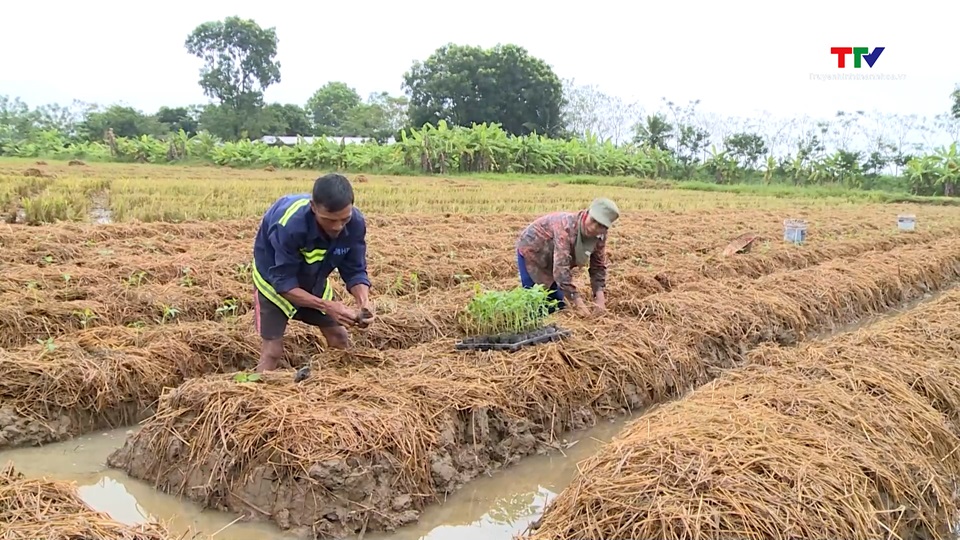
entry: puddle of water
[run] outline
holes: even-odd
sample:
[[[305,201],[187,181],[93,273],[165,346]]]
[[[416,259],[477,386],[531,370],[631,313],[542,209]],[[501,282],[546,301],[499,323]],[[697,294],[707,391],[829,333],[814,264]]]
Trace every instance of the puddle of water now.
[[[635,415],[601,423],[590,429],[565,435],[568,448],[545,455],[530,456],[490,476],[475,479],[453,494],[442,505],[432,505],[423,512],[419,521],[391,533],[367,533],[364,538],[372,540],[510,540],[540,516],[547,502],[553,499],[575,476],[577,463],[593,454],[619,432]],[[93,508],[106,513],[119,522],[133,525],[152,519],[166,522],[174,534],[192,533],[234,540],[290,540],[296,538],[292,533],[284,533],[270,522],[235,522],[237,515],[209,510],[204,511],[192,502],[161,493],[146,483],[129,477],[125,473],[105,467],[107,455],[119,447],[133,430],[124,428],[77,437],[72,440],[39,447],[16,448],[0,451],[0,464],[12,461],[17,470],[29,477],[41,477],[76,482],[80,496]]]
[[[39,447],[16,448],[0,451],[0,463],[13,462],[16,469],[28,477],[52,479],[75,482],[81,498],[96,510],[105,512],[118,522],[133,525],[152,519],[167,522],[174,534],[182,534],[188,531],[208,536],[223,530],[214,538],[226,538],[238,540],[288,540],[292,538],[268,522],[241,522],[230,524],[239,516],[215,511],[203,511],[195,504],[161,493],[146,483],[131,478],[122,472],[107,468],[105,462],[108,455],[121,446],[131,430],[119,429],[78,437],[72,440]]]
[[[368,533],[365,538],[373,540],[510,540],[541,515],[547,502],[552,501],[573,479],[577,471],[577,463],[595,454],[598,449],[623,429],[626,423],[639,417],[639,413],[610,421],[602,421],[591,429],[566,434],[566,440],[573,445],[560,452],[556,451],[546,455],[529,456],[512,465],[489,476],[476,478],[460,490],[452,494],[440,505],[433,505],[424,510],[418,522],[403,527],[392,533]]]

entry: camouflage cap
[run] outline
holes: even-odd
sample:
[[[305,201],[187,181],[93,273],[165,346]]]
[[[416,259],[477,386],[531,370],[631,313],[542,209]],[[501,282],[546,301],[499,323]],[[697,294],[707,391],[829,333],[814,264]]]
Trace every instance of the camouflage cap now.
[[[619,218],[619,210],[617,206],[612,200],[605,198],[596,198],[591,204],[588,211],[588,215],[598,223],[608,228]]]

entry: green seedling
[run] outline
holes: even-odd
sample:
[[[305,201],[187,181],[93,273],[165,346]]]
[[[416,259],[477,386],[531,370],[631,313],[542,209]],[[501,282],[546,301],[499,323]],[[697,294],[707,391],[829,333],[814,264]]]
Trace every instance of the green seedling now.
[[[173,320],[180,314],[180,310],[176,307],[165,304],[161,306],[161,318],[156,321],[160,324],[164,324],[169,322]]]
[[[260,382],[262,379],[260,374],[254,373],[238,372],[233,377],[234,381],[241,384],[246,383],[253,383]]]
[[[237,299],[233,298],[225,300],[223,305],[219,306],[216,311],[216,314],[221,317],[236,316],[239,309],[239,305]]]
[[[245,283],[252,283],[252,263],[238,263],[235,269],[239,280]]]
[[[184,267],[181,271],[183,275],[180,281],[180,284],[185,287],[192,287],[195,285],[195,281],[192,275],[192,270],[188,267]]]
[[[549,313],[550,308],[556,305],[557,301],[549,298],[550,292],[540,284],[528,289],[521,287],[508,291],[494,291],[480,292],[478,285],[476,294],[471,300],[464,311],[465,325],[469,333],[484,335],[491,335],[511,333],[516,334],[528,332],[542,327]]]
[[[94,321],[98,319],[98,316],[89,308],[84,308],[84,309],[77,311],[72,312],[78,319],[80,323],[82,328],[86,328]]]
[[[127,279],[127,285],[133,287],[137,287],[143,284],[146,278],[146,272],[142,271],[137,271],[130,275]]]
[[[57,346],[54,341],[54,337],[49,337],[44,340],[40,339],[35,340],[44,347],[44,352],[52,352],[56,350]]]

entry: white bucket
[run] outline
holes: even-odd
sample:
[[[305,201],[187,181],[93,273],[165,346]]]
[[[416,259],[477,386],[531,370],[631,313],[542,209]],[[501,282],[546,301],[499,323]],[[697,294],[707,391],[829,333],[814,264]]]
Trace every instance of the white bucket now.
[[[787,219],[783,221],[784,227],[784,241],[796,244],[802,244],[806,239],[808,225],[807,225],[806,221],[798,219]]]
[[[898,230],[907,232],[914,231],[916,226],[916,216],[911,214],[902,214],[897,216]]]

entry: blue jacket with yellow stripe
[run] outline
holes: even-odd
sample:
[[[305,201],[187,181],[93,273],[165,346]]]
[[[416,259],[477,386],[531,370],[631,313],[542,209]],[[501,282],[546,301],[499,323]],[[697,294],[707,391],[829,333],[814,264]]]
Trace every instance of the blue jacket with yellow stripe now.
[[[297,309],[278,294],[300,287],[323,299],[332,299],[332,290],[327,279],[334,269],[338,270],[348,289],[358,284],[370,285],[366,267],[366,226],[363,214],[354,206],[350,220],[337,238],[331,240],[318,225],[309,204],[311,196],[307,193],[282,196],[266,211],[254,242],[253,280],[257,289],[292,318]]]

